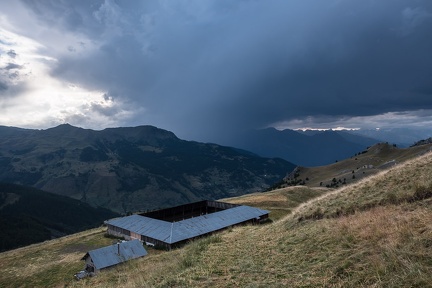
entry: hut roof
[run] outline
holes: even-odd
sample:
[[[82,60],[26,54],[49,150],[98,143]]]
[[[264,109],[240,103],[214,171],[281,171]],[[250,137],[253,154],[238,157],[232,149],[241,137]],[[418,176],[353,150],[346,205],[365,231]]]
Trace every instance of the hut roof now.
[[[83,259],[85,261],[87,257],[91,257],[96,269],[101,269],[116,265],[120,263],[147,255],[147,252],[144,248],[142,244],[139,240],[132,240],[118,243],[110,246],[104,247],[87,252]]]

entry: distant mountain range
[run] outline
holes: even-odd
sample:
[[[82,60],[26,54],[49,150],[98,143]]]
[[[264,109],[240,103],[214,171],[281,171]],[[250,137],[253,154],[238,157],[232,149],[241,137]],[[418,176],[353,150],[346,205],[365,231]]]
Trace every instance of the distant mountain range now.
[[[328,130],[324,131],[310,130],[303,131],[299,130],[279,130],[272,128],[253,130],[239,134],[224,142],[225,145],[237,147],[244,149],[265,157],[278,157],[297,164],[301,166],[310,167],[327,165],[350,157],[357,153],[362,151],[377,143],[384,142],[388,142],[394,144],[398,147],[407,147],[422,139],[429,138],[432,133],[432,129],[397,129],[347,130]]]
[[[148,210],[176,205],[204,199],[219,199],[264,190],[284,177],[294,169],[295,165],[285,160],[264,158],[243,150],[212,144],[206,144],[178,139],[172,132],[149,126],[142,126],[130,128],[113,128],[97,131],[79,128],[65,124],[54,128],[43,130],[35,130],[10,127],[0,127],[0,181],[32,186],[42,190],[78,199],[97,207],[104,207],[120,213]]]
[[[388,142],[393,144],[397,144],[398,147],[406,148],[412,145],[416,142],[427,138],[432,137],[432,128],[383,128],[381,129],[365,129],[355,130],[349,131],[349,133],[362,136],[368,137],[379,140],[381,142]]]
[[[319,131],[301,132],[287,129],[282,131],[272,128],[249,131],[238,136],[225,144],[251,151],[264,157],[278,157],[302,166],[320,166],[329,164],[350,157],[355,154],[380,141],[379,140],[349,133],[345,131]]]

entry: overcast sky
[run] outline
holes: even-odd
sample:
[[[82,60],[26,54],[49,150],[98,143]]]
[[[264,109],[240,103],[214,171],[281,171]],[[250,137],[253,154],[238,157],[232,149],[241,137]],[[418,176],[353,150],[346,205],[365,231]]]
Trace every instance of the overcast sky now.
[[[252,128],[359,128],[432,126],[432,0],[424,0],[200,0],[141,1],[113,0],[62,0],[18,1],[0,0],[0,125],[34,128],[47,128],[63,123],[94,129],[123,126],[152,125],[172,131],[184,139],[216,141],[231,132]]]

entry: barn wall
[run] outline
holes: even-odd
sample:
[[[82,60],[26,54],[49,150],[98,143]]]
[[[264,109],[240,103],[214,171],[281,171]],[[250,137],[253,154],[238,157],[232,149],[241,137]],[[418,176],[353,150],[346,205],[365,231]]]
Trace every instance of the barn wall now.
[[[108,224],[107,227],[108,228],[107,231],[108,234],[117,237],[122,237],[126,239],[127,240],[131,240],[131,232],[128,230],[115,226]],[[139,239],[138,237],[137,239]]]
[[[153,246],[162,247],[166,249],[168,249],[172,246],[170,244],[153,238],[145,236],[146,235],[141,235],[141,241],[145,243],[147,245]]]
[[[141,240],[141,235],[133,232],[130,232],[130,238],[132,239],[136,239]]]

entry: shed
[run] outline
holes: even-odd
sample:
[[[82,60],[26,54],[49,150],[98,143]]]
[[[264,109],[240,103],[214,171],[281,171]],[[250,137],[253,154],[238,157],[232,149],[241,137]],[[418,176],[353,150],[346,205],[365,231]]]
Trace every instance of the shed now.
[[[104,247],[87,252],[83,258],[81,259],[85,261],[85,271],[89,273],[98,273],[100,270],[111,267],[124,262],[141,257],[146,256],[147,252],[139,240],[135,239],[136,240],[126,241],[120,242],[110,246]]]
[[[188,204],[142,214],[132,215],[125,217],[112,219],[105,222],[108,228],[108,234],[129,239],[138,239],[149,245],[161,246],[167,248],[171,248],[179,245],[189,240],[221,230],[236,225],[248,223],[258,223],[267,218],[268,218],[269,211],[247,206],[214,201],[202,201]]]

